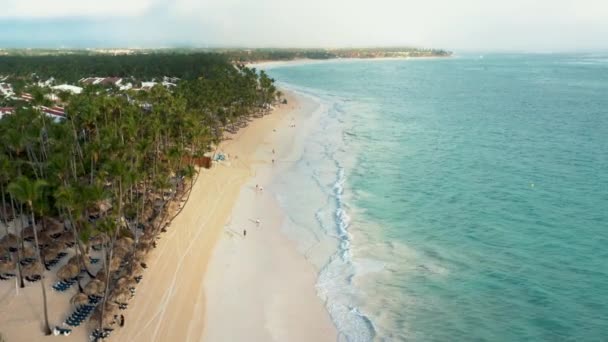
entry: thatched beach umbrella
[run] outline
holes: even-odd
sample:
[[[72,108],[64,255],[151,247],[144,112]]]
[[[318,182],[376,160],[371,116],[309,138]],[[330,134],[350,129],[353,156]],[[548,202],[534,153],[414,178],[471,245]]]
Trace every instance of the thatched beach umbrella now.
[[[126,289],[131,289],[136,287],[137,283],[133,278],[126,276],[124,276],[117,280],[116,286],[117,288]]]
[[[89,299],[87,294],[83,293],[77,293],[71,298],[70,303],[76,307],[80,307],[81,306],[86,305],[89,303]]]
[[[64,233],[64,229],[63,225],[54,225],[47,227],[46,231],[49,236],[53,236]]]
[[[44,247],[49,245],[53,243],[53,241],[47,234],[41,233],[42,234],[38,234],[38,243],[40,247]]]
[[[0,274],[8,273],[11,274],[13,273],[16,267],[16,262],[13,260],[3,260],[5,261],[0,261]]]
[[[122,264],[122,257],[115,255],[112,259],[110,265],[110,271],[113,272],[119,270]]]
[[[90,260],[88,257],[82,258],[82,256],[80,255],[74,255],[69,259],[67,264],[74,265],[80,268],[83,262],[87,268],[90,266]]]
[[[0,245],[6,248],[18,248],[19,244],[19,239],[17,235],[10,233],[7,235],[3,236],[0,240]]]
[[[131,275],[134,276],[139,276],[143,275],[144,270],[143,266],[140,265],[142,264],[135,262],[137,263],[132,263],[129,269]]]
[[[117,247],[121,247],[125,249],[125,250],[129,250],[133,245],[134,244],[134,240],[132,238],[128,237],[122,237],[115,242],[114,246]]]
[[[37,275],[43,275],[44,271],[44,269],[42,265],[38,262],[35,262],[30,264],[23,267],[22,270],[22,274],[27,277]]]
[[[22,232],[23,239],[34,238],[34,226],[30,225],[30,226],[24,228]],[[40,226],[37,226],[37,233],[40,233],[41,231]]]
[[[110,296],[110,301],[120,304],[125,304],[130,300],[132,296],[131,293],[128,288],[115,288],[112,292]]]
[[[102,281],[98,279],[94,279],[89,282],[84,288],[84,293],[88,295],[95,295],[99,296],[104,294],[105,288],[105,283]]]
[[[135,261],[140,262],[144,261],[146,256],[147,256],[147,252],[142,250],[138,250],[134,253],[133,257]]]
[[[106,279],[106,274],[104,270],[102,269],[103,270],[99,270],[95,276],[95,279],[102,281],[105,281]]]
[[[25,246],[23,250],[23,257],[26,258],[36,258],[36,251],[33,247],[29,246]]]
[[[78,266],[71,264],[67,264],[63,266],[57,271],[57,277],[63,280],[73,279],[73,278],[77,277],[80,272],[80,268]]]
[[[67,232],[62,233],[62,234],[57,240],[57,241],[65,246],[70,245],[74,243],[74,237],[73,232],[69,231]]]
[[[119,307],[116,303],[107,302],[103,315],[103,329],[110,328],[116,323],[119,312]],[[98,328],[100,323],[100,319],[102,310],[102,306],[100,304],[94,311],[90,319],[91,324],[94,328]]]
[[[56,258],[57,258],[58,254],[64,249],[59,246],[55,245],[50,245],[42,250],[42,255],[46,261],[52,260]]]

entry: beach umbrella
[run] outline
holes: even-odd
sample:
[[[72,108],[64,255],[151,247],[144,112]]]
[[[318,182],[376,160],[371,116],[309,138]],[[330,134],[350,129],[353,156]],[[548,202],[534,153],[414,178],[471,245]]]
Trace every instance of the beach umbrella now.
[[[23,239],[34,238],[34,226],[29,225],[31,226],[25,227],[22,231]],[[41,227],[37,226],[37,232],[40,233],[40,228]]]
[[[44,247],[50,245],[53,241],[47,234],[41,233],[42,234],[38,234],[38,243],[40,247]]]
[[[121,247],[127,250],[128,250],[133,246],[134,242],[134,241],[132,238],[128,237],[122,237],[115,242],[114,246],[117,247]]]
[[[105,308],[103,315],[103,329],[110,328],[116,323],[117,317],[119,313],[119,306],[116,304],[111,302],[107,302]],[[91,324],[94,328],[98,328],[100,323],[101,311],[102,306],[100,304],[94,311],[94,312],[90,319]]]
[[[126,289],[133,289],[136,287],[137,283],[135,280],[135,279],[125,276],[119,279],[116,286],[117,288]]]
[[[46,231],[49,236],[55,236],[63,233],[64,232],[64,228],[63,225],[53,225],[48,227],[47,227]]]
[[[106,279],[106,274],[104,270],[103,269],[98,271],[95,277],[95,279],[97,279],[101,281],[105,281]]]
[[[44,271],[44,269],[42,265],[38,262],[35,262],[30,264],[23,267],[22,269],[22,273],[25,277],[37,275],[43,275]]]
[[[73,232],[69,231],[68,232],[61,233],[63,234],[56,240],[59,242],[63,244],[64,246],[67,245],[74,243],[74,237]]]
[[[66,280],[71,279],[77,277],[80,272],[80,268],[75,265],[71,264],[67,264],[63,266],[57,271],[57,277],[63,280]]]
[[[144,270],[140,263],[132,263],[129,270],[131,275],[134,276],[140,276],[143,274]]]
[[[77,293],[71,298],[70,303],[76,307],[78,307],[89,304],[89,299],[87,294],[83,293]]]
[[[23,250],[23,257],[26,258],[36,258],[36,250],[31,246],[25,246]]]
[[[0,240],[0,245],[6,248],[18,248],[19,244],[19,239],[17,235],[10,233],[7,235],[3,236]]]
[[[132,295],[128,288],[115,288],[112,292],[110,296],[110,301],[120,304],[125,304],[131,299]]]
[[[42,250],[42,255],[44,258],[44,260],[54,260],[63,249],[62,247],[55,244],[54,245],[50,245]]]
[[[141,250],[137,250],[134,254],[133,257],[135,261],[139,262],[144,261],[145,258],[147,254],[145,251]]]
[[[15,261],[11,260],[3,260],[5,261],[0,261],[0,274],[8,273],[11,274],[15,270],[16,266],[16,265]]]
[[[85,286],[83,290],[85,294],[90,295],[98,295],[96,296],[103,295],[103,294],[105,290],[105,283],[102,281],[98,279],[93,279],[86,285]]]
[[[113,251],[113,256],[120,256],[121,258],[125,256],[129,253],[129,249],[121,245],[115,245]]]
[[[110,266],[110,271],[113,272],[119,270],[122,264],[122,257],[118,256],[119,255],[114,255],[111,261]]]
[[[80,255],[74,255],[69,259],[67,264],[69,264],[77,266],[79,268],[82,266],[81,262],[85,262],[84,263],[87,268],[90,266],[90,260],[88,257],[82,258],[82,256]]]

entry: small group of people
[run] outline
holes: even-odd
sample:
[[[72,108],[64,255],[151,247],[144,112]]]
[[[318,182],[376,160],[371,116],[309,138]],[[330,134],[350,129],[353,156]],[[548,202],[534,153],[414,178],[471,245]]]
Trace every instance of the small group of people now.
[[[258,185],[257,183],[255,187],[256,189],[256,191],[261,192],[263,192],[263,187]]]

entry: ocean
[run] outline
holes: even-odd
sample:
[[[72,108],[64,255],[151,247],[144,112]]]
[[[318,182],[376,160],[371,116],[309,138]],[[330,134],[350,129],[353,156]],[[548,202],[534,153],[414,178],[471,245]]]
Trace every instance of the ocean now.
[[[317,289],[344,341],[608,341],[608,55],[596,54],[573,55],[487,54],[438,59],[380,60],[349,60],[267,66],[267,71],[281,86],[320,102],[314,125],[306,139],[303,156],[275,180],[271,188],[289,217],[283,229],[318,271]]]

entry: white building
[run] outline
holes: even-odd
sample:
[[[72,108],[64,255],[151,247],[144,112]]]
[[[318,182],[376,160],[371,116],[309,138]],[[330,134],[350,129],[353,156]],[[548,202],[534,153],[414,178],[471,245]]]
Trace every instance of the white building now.
[[[83,88],[76,86],[65,84],[61,84],[63,85],[58,85],[51,88],[54,90],[61,91],[65,91],[74,94],[79,94],[82,92]]]
[[[13,89],[11,85],[7,83],[0,83],[0,95],[4,97],[11,97],[15,95]]]

